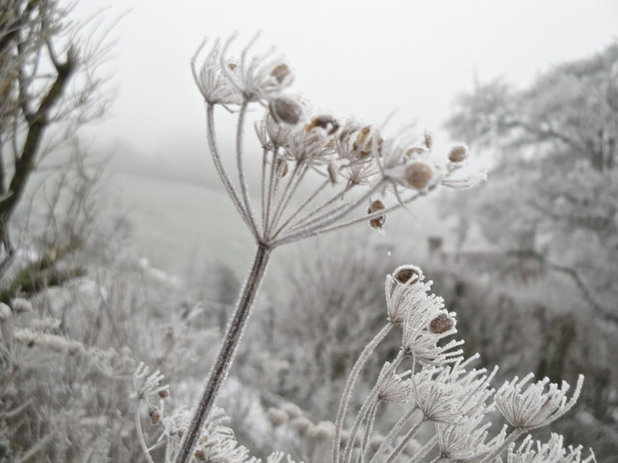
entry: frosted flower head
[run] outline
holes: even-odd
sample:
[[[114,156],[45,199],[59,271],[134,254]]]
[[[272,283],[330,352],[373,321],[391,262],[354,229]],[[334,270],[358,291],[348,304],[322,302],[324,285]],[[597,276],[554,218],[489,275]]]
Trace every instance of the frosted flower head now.
[[[569,446],[566,450],[563,446],[563,436],[552,432],[549,442],[541,443],[537,441],[535,446],[530,436],[526,437],[516,450],[514,445],[510,446],[507,457],[507,463],[596,463],[596,459],[594,453],[590,450],[588,456],[584,458],[582,454],[582,446],[575,447]]]
[[[155,406],[156,402],[169,396],[169,385],[162,385],[161,382],[165,376],[159,372],[159,369],[150,374],[150,368],[141,361],[133,375],[133,383],[134,391],[131,395],[132,398],[135,398],[139,401],[143,400],[151,406]]]
[[[400,374],[395,373],[391,367],[390,362],[385,362],[382,369],[379,374],[377,384],[379,385],[378,394],[378,400],[398,402],[405,402],[410,394],[410,385],[409,381],[405,379],[412,371],[408,371]]]
[[[420,294],[429,291],[432,283],[420,283],[424,280],[424,276],[420,268],[412,265],[405,265],[397,268],[393,273],[386,276],[385,285],[385,292],[388,316],[390,322],[398,326],[402,326],[406,316],[407,308],[404,302],[408,293]],[[422,284],[417,288],[409,288],[418,283]]]
[[[223,48],[220,59],[220,67],[233,87],[240,93],[246,102],[265,101],[279,94],[289,87],[293,81],[293,75],[288,64],[280,57],[273,58],[274,48],[263,54],[259,54],[249,57],[249,51],[258,39],[258,33],[242,51],[238,64],[231,69],[227,66],[226,57],[229,47],[235,38],[234,36],[227,40]]]
[[[232,86],[225,73],[221,68],[221,46],[219,40],[216,40],[208,52],[201,67],[197,70],[196,61],[199,54],[206,44],[206,41],[198,49],[192,60],[192,70],[194,79],[206,103],[213,105],[228,105],[239,104],[241,101],[241,94]],[[228,66],[235,67],[232,63],[223,64]]]
[[[485,422],[484,416],[480,415],[468,420],[461,424],[450,424],[437,423],[436,427],[436,431],[441,457],[457,460],[466,460],[481,459],[502,444],[506,436],[506,429],[504,426],[499,434],[488,440],[488,430],[491,426],[491,422]]]
[[[535,383],[529,381],[535,376],[531,373],[520,380],[516,376],[511,382],[507,382],[500,388],[496,394],[495,402],[499,411],[511,425],[520,430],[528,430],[544,426],[561,417],[575,405],[581,391],[583,383],[583,376],[579,375],[575,390],[571,398],[567,400],[569,385],[563,381],[560,387],[546,378]]]

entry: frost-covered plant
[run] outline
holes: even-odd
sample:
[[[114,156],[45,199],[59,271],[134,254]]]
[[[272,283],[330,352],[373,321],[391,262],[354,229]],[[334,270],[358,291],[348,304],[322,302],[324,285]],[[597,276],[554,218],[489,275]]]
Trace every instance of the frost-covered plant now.
[[[229,370],[272,250],[281,245],[367,221],[373,229],[382,229],[388,213],[413,201],[439,186],[466,187],[476,182],[479,177],[457,178],[452,174],[460,168],[469,153],[464,145],[455,146],[442,157],[432,154],[432,138],[427,134],[420,135],[408,128],[388,138],[378,126],[356,120],[342,121],[332,115],[316,111],[303,99],[286,92],[294,80],[288,64],[271,50],[265,54],[251,53],[257,37],[243,48],[237,60],[229,55],[233,37],[222,44],[218,40],[211,45],[201,66],[195,63],[204,47],[200,47],[193,60],[193,76],[206,104],[208,144],[215,167],[235,207],[255,239],[258,247],[252,268],[242,290],[216,361],[194,415],[177,460],[186,463],[219,389]],[[254,125],[261,152],[261,168],[258,177],[259,214],[251,201],[246,169],[245,133],[250,108],[261,109],[264,116]],[[215,109],[218,105],[237,115],[235,158],[235,176],[231,175],[222,160],[215,131]]]
[[[596,461],[591,451],[584,459],[581,447],[564,449],[562,436],[555,435],[546,443],[536,442],[536,450],[528,433],[532,430],[546,425],[563,416],[573,407],[581,392],[584,377],[579,377],[574,392],[568,396],[569,384],[553,385],[547,377],[534,383],[532,374],[505,382],[497,391],[491,386],[498,368],[489,371],[471,367],[479,355],[465,359],[460,348],[463,341],[446,339],[456,334],[456,314],[445,309],[443,300],[430,292],[432,281],[426,281],[421,269],[406,264],[387,276],[385,286],[387,317],[384,325],[362,351],[346,382],[334,422],[313,423],[295,406],[288,404],[270,408],[267,413],[269,421],[275,426],[287,425],[305,439],[332,440],[331,463],[367,462],[372,463],[390,463],[405,458],[411,461],[497,463],[505,455],[508,462],[557,462],[588,463]],[[207,424],[200,430],[199,445],[191,457],[200,462],[206,452],[217,457],[211,461],[256,462],[226,428],[223,438],[209,439],[213,434],[217,435],[220,412],[210,414]],[[400,348],[383,365],[373,386],[365,396],[359,410],[349,414],[350,406],[360,375],[368,360],[393,329],[400,330]],[[184,411],[169,418],[156,416],[163,426],[162,436],[174,436],[166,461],[171,461],[188,426],[188,417]],[[145,380],[136,382],[137,397],[143,397],[161,390],[160,375],[156,372]],[[389,403],[397,404],[397,419],[383,434],[381,418],[387,413]],[[493,429],[499,415],[507,422],[500,430]],[[517,448],[514,442],[523,436],[527,436]],[[159,409],[150,404],[151,421],[155,409]],[[143,369],[138,371],[136,378],[145,376]]]

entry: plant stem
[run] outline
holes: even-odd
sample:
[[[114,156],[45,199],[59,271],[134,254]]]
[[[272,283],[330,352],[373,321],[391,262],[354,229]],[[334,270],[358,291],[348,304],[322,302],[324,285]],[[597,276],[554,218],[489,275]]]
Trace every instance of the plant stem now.
[[[209,378],[198,405],[193,415],[189,428],[186,432],[176,459],[176,463],[188,463],[190,459],[192,450],[196,442],[205,421],[211,409],[217,394],[228,374],[238,346],[247,323],[255,297],[265,273],[271,252],[271,248],[267,244],[259,243],[251,270],[241,293],[232,318],[228,325],[224,339],[211,372]]]

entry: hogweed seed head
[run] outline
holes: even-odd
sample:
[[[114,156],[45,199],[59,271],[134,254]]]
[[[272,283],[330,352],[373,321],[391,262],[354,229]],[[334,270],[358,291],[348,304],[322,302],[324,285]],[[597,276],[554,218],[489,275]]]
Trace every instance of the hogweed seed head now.
[[[516,376],[512,381],[508,381],[500,388],[496,394],[495,402],[500,412],[511,425],[520,430],[528,430],[544,426],[559,418],[569,411],[575,404],[581,391],[583,383],[583,375],[579,375],[575,390],[569,400],[566,395],[570,385],[563,381],[560,387],[546,378],[535,383],[529,381],[535,376],[531,373],[520,380]]]

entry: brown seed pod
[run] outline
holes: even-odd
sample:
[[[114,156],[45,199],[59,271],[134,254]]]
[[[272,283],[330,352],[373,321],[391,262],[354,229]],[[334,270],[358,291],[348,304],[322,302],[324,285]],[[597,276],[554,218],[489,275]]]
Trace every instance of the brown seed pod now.
[[[394,277],[399,283],[404,284],[413,284],[420,280],[423,275],[417,267],[409,266],[398,269],[394,275]]]
[[[454,163],[459,163],[464,161],[468,156],[468,147],[465,145],[457,145],[452,147],[448,155],[448,160]]]
[[[404,173],[404,178],[407,183],[414,188],[421,190],[429,186],[430,180],[431,182],[433,172],[431,167],[427,163],[418,161],[419,162],[413,162],[406,167]]]
[[[382,215],[373,218],[369,220],[369,226],[375,229],[382,228],[386,220],[386,215]],[[372,214],[381,210],[385,209],[383,202],[379,200],[374,200],[370,205],[367,212],[368,214]]]
[[[194,456],[197,460],[202,461],[206,461],[206,454],[204,450],[202,449],[198,449],[194,452]]]
[[[157,392],[159,393],[157,393],[160,398],[163,399],[167,398],[169,395],[169,391],[166,389],[162,389]]]
[[[312,130],[314,128],[318,127],[326,130],[328,135],[334,134],[339,128],[339,123],[332,117],[328,115],[320,115],[311,120],[311,122],[305,126],[305,130],[308,131]]]
[[[153,408],[149,411],[150,421],[152,425],[155,425],[159,423],[161,419],[161,414],[159,410]]]
[[[269,103],[269,112],[275,122],[280,123],[282,122],[291,125],[297,124],[300,120],[303,114],[303,110],[300,104],[290,98],[281,96],[272,99]]]
[[[270,72],[271,76],[275,78],[280,85],[288,76],[290,76],[291,72],[288,66],[284,63],[278,65]]]
[[[430,333],[435,334],[440,334],[446,332],[450,330],[454,327],[455,323],[453,318],[444,313],[442,313],[433,319],[429,324],[428,328]]]

